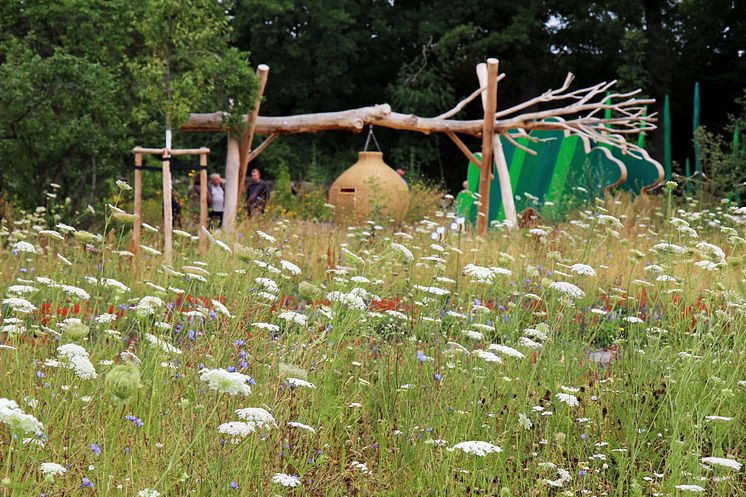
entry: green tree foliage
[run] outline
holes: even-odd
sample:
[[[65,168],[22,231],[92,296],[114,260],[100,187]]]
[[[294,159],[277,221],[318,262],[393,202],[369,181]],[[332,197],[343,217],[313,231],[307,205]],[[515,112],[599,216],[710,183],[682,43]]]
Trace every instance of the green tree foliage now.
[[[0,183],[0,197],[30,208],[42,201],[45,187],[51,180],[62,185],[59,195],[71,195],[74,207],[85,206],[96,192],[105,198],[115,177],[129,173],[132,161],[130,150],[135,143],[161,144],[164,125],[178,126],[191,111],[227,110],[234,112],[228,124],[238,132],[246,127],[239,117],[253,108],[257,84],[247,53],[229,45],[231,26],[225,4],[208,0],[173,1],[81,0],[48,1],[36,0],[20,2],[3,2],[0,6]],[[192,141],[192,137],[181,137],[182,142]]]
[[[662,113],[663,96],[671,95],[674,159],[681,165],[692,155],[691,119],[693,82],[699,81],[702,89],[702,122],[710,131],[723,129],[746,80],[746,5],[743,0],[531,0],[524,2],[501,0],[300,0],[107,0],[11,0],[0,3],[0,102],[4,111],[0,119],[0,194],[30,206],[41,199],[42,184],[56,178],[65,184],[66,192],[101,189],[101,178],[128,172],[133,143],[161,144],[164,125],[175,127],[191,111],[231,111],[231,127],[241,129],[240,115],[252,107],[255,91],[254,63],[267,63],[271,69],[262,115],[281,115],[339,110],[386,102],[399,111],[432,117],[445,111],[476,88],[475,63],[495,55],[507,77],[498,87],[498,108],[506,108],[560,84],[568,70],[575,74],[577,86],[618,79],[621,91],[638,88],[661,103],[648,111]],[[281,163],[287,164],[292,179],[330,180],[354,161],[366,138],[342,132],[284,137],[266,150],[255,164],[273,176]],[[389,165],[408,168],[409,174],[437,179],[458,190],[465,174],[465,158],[446,137],[380,129],[375,131]],[[215,151],[211,164],[221,163],[221,136],[174,136],[178,145],[207,144]],[[647,140],[654,157],[663,155],[662,133],[656,132]],[[477,100],[458,117],[479,118],[483,112]],[[465,138],[467,145],[478,150],[478,139]]]
[[[96,178],[111,176],[119,170],[118,162],[121,158],[121,147],[126,149],[131,142],[126,125],[126,110],[115,104],[122,91],[111,73],[99,63],[58,50],[46,58],[36,54],[27,46],[17,43],[7,52],[5,64],[0,65],[0,79],[3,89],[0,94],[0,155],[3,165],[0,169],[0,190],[9,192],[11,199],[27,206],[34,206],[50,181],[61,184],[64,192],[85,192],[96,188]]]

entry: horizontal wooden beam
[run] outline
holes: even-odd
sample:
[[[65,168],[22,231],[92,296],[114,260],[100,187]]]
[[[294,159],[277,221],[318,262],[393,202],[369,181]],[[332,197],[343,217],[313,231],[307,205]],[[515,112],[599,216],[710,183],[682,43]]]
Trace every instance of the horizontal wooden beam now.
[[[210,153],[210,148],[203,147],[196,149],[177,149],[155,148],[136,147],[132,149],[132,153],[139,154],[155,155],[162,156],[167,150],[170,156],[191,155],[206,155]]]
[[[482,120],[465,121],[418,117],[414,115],[392,112],[388,103],[373,106],[336,112],[304,114],[280,117],[258,116],[255,125],[255,133],[261,135],[310,133],[331,130],[344,130],[357,133],[363,131],[368,125],[373,125],[401,130],[408,130],[428,134],[436,132],[444,132],[449,129],[458,133],[481,136]],[[191,114],[186,122],[180,127],[181,131],[192,132],[216,132],[228,130],[224,112],[216,112],[205,114]]]

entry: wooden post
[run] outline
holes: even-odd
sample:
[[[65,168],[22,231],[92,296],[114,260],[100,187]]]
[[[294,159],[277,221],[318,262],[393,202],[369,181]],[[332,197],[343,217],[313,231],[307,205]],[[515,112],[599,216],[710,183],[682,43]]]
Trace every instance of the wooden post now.
[[[241,194],[245,192],[246,186],[246,178],[249,164],[251,161],[250,153],[254,135],[255,135],[255,125],[257,120],[262,99],[268,77],[269,66],[261,63],[257,68],[257,76],[259,80],[259,84],[257,96],[252,113],[247,117],[248,129],[242,138],[240,150],[240,172],[238,197],[240,201]]]
[[[237,213],[239,189],[237,185],[239,181],[240,159],[240,146],[239,139],[228,132],[228,142],[225,173],[225,197],[223,219],[223,228],[229,232],[234,230]]]
[[[162,187],[164,215],[164,224],[163,228],[165,245],[164,249],[165,259],[168,264],[172,263],[173,242],[172,191],[170,164],[170,150],[165,149],[163,153],[162,172]]]
[[[496,167],[500,184],[501,196],[505,218],[510,224],[510,228],[517,227],[518,223],[512,187],[511,180],[501,141],[499,135],[495,135],[493,143]]]
[[[138,152],[135,156],[134,187],[134,213],[136,217],[133,228],[133,235],[131,251],[136,254],[139,248],[141,234],[142,220],[142,168],[143,158],[142,154]]]
[[[200,156],[200,225],[206,229],[208,225],[208,216],[207,193],[208,186],[207,163],[207,154],[203,152]],[[207,242],[206,235],[203,229],[200,229],[199,238],[200,236],[200,251],[203,257],[206,253],[207,247]]]
[[[512,188],[510,177],[502,146],[499,135],[494,135],[491,141],[492,143],[491,151],[496,167],[500,184],[502,205],[506,220],[513,226],[517,226],[517,219]],[[480,86],[488,85],[488,91],[482,94],[482,99],[485,110],[485,116],[487,111],[487,101],[490,96],[494,97],[495,110],[496,109],[497,93],[497,79],[494,80],[494,86],[490,87],[489,85],[493,84],[493,76],[491,72],[488,76],[488,66],[484,64],[477,65],[477,74],[480,82]],[[489,198],[485,199],[480,199],[483,205],[488,204],[485,211],[485,230],[489,223]],[[497,67],[498,61],[495,59],[490,59],[495,61],[495,73],[497,73]],[[480,196],[481,194],[481,174],[480,176]],[[494,130],[494,116],[493,118],[493,132]],[[483,151],[483,165],[484,163],[484,149]],[[484,147],[484,134],[483,136],[483,149]],[[491,171],[490,167],[490,176],[492,176]],[[489,186],[487,191],[489,194]]]
[[[480,81],[480,86],[484,86],[481,75],[486,76],[486,84],[487,90],[482,96],[484,108],[484,119],[482,137],[482,150],[479,192],[480,196],[480,203],[477,216],[477,230],[480,235],[486,234],[489,221],[489,199],[492,176],[493,154],[493,145],[496,105],[496,90],[498,66],[498,59],[491,58],[487,60],[487,65],[481,64],[477,66],[477,71]]]

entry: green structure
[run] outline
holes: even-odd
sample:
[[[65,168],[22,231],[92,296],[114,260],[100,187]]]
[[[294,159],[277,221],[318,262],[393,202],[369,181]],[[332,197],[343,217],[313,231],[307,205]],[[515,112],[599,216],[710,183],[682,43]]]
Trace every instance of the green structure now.
[[[561,215],[568,207],[593,196],[600,196],[616,187],[638,194],[658,185],[664,178],[663,168],[646,153],[629,151],[625,154],[619,149],[584,142],[579,136],[571,135],[566,138],[562,131],[552,130],[533,131],[530,138],[520,138],[516,140],[520,145],[537,153],[531,154],[500,136],[509,171],[517,212],[532,207],[543,213]],[[458,213],[473,222],[477,218],[473,200],[478,198],[480,171],[477,165],[470,161],[467,174],[468,189],[460,193],[456,201]],[[501,221],[505,218],[501,199],[499,178],[495,171],[490,190],[489,221]],[[476,157],[481,160],[481,155],[477,153]]]

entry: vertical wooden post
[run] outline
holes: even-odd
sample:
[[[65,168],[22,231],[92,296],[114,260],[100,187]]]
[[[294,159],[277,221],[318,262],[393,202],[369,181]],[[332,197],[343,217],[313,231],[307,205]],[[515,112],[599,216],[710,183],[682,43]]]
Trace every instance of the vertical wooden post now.
[[[208,186],[207,163],[207,153],[200,153],[200,160],[200,225],[206,229],[208,226],[208,216],[207,193]],[[206,254],[207,246],[207,242],[206,235],[203,229],[200,229],[199,235],[200,241],[200,251],[203,256]]]
[[[246,188],[246,180],[250,158],[250,153],[254,136],[255,125],[259,112],[261,102],[268,78],[269,66],[261,63],[257,68],[257,76],[259,80],[259,84],[257,96],[252,113],[247,117],[248,129],[242,138],[240,149],[240,177],[238,187],[238,199],[239,201]]]
[[[225,197],[223,219],[223,228],[230,232],[234,230],[237,213],[238,199],[238,187],[240,164],[240,146],[239,139],[228,132],[228,142],[225,173]]]
[[[172,188],[170,164],[170,149],[164,149],[162,167],[162,176],[163,180],[162,185],[164,216],[164,224],[163,228],[165,245],[164,249],[165,259],[168,264],[172,263],[173,242],[172,193]]]
[[[496,167],[500,184],[501,196],[505,218],[510,224],[510,228],[517,227],[518,223],[511,181],[507,163],[504,153],[502,143],[500,140],[499,135],[495,135],[493,143]]]
[[[479,192],[480,196],[480,203],[477,216],[477,230],[480,235],[486,234],[489,221],[489,201],[493,162],[493,144],[496,107],[496,92],[498,63],[497,59],[491,58],[487,60],[486,70],[486,95],[483,94],[484,114],[484,120],[482,138],[482,150]],[[476,67],[478,76],[485,71],[484,63]]]
[[[143,157],[141,153],[135,152],[135,159],[134,184],[134,213],[136,217],[133,228],[133,235],[131,251],[136,254],[139,248],[141,234],[142,222],[142,169]]]
[[[510,223],[511,227],[517,225],[517,218],[511,182],[507,164],[499,135],[494,135],[492,141],[492,152],[499,179],[501,194],[502,205],[506,220]],[[484,64],[477,65],[477,73],[480,83],[480,87],[488,86],[488,90],[482,94],[482,99],[485,112],[487,111],[487,100],[491,94],[494,98],[495,106],[496,109],[497,95],[497,79],[495,79],[493,89],[490,91],[488,83],[492,78],[492,74],[488,75],[488,66]],[[487,204],[486,211],[486,224],[489,225],[489,198],[480,201]],[[495,71],[497,73],[498,61],[494,59],[490,59],[495,61]],[[493,130],[494,128],[494,116],[493,118]]]

